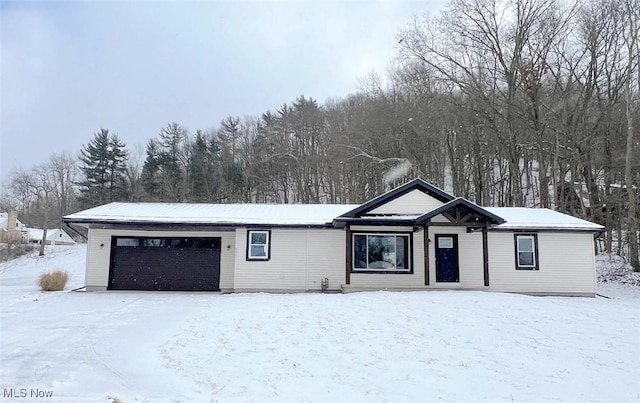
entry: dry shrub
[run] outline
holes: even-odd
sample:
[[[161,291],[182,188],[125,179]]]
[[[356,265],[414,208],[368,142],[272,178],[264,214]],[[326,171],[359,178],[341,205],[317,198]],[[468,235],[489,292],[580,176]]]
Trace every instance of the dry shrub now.
[[[44,273],[40,275],[39,280],[39,285],[42,291],[59,291],[63,290],[67,283],[69,276],[67,271],[59,270],[55,270],[55,271]]]

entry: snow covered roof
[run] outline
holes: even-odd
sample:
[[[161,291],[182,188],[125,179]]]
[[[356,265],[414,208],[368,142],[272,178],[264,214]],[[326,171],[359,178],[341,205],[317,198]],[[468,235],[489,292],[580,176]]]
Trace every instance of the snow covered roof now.
[[[336,204],[204,204],[182,203],[127,203],[116,202],[79,212],[64,217],[64,221],[79,224],[99,223],[142,224],[216,225],[317,226],[330,226],[335,219],[354,209],[358,205]],[[507,222],[492,227],[499,230],[559,230],[599,232],[605,230],[603,226],[548,209],[509,207],[485,207],[486,211]],[[415,225],[419,215],[382,215],[356,218],[360,223],[375,225]],[[341,221],[351,221],[356,219],[343,217]]]
[[[504,230],[518,230],[525,229],[538,230],[542,229],[549,230],[556,230],[589,231],[597,232],[604,231],[604,227],[600,225],[565,214],[548,209],[538,208],[510,207],[485,207],[484,209],[502,218],[507,221],[493,228]]]
[[[69,242],[74,242],[72,238],[68,234],[62,230],[57,228],[47,229],[47,240],[63,240]],[[25,228],[28,230],[29,238],[32,240],[41,240],[43,235],[43,230],[35,228]]]
[[[169,224],[190,224],[233,225],[242,224],[265,225],[330,225],[334,218],[357,207],[357,205],[317,204],[203,204],[181,203],[125,203],[116,202],[100,206],[63,217],[65,221],[76,223],[119,223],[146,224],[150,223]]]

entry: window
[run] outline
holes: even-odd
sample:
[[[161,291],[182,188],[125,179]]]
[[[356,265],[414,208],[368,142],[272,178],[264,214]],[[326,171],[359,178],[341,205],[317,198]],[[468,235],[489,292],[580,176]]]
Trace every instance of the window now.
[[[525,270],[539,270],[538,261],[537,234],[515,234],[515,253],[516,269]]]
[[[121,247],[138,247],[138,238],[117,238],[116,241],[116,246]]]
[[[202,248],[215,249],[220,247],[219,238],[203,238],[199,237],[187,238],[159,238],[137,237],[114,237],[114,243],[116,247],[144,247],[169,249],[192,248]]]
[[[357,272],[386,272],[407,273],[411,273],[410,260],[410,236],[406,234],[399,235],[393,234],[353,234],[353,250],[352,271]]]
[[[247,256],[246,260],[250,261],[253,260],[258,260],[265,261],[270,259],[270,239],[271,231],[267,230],[249,230],[247,233]]]

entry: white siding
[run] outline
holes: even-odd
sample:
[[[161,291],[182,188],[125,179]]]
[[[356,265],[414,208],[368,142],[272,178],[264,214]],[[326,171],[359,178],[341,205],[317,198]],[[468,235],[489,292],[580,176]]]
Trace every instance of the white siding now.
[[[596,291],[595,262],[594,255],[593,235],[589,233],[572,233],[542,232],[538,233],[538,248],[539,270],[515,270],[515,259],[514,232],[490,232],[488,236],[489,256],[490,289],[494,291],[532,293],[594,295]]]
[[[395,274],[373,273],[350,273],[350,287],[375,288],[383,289],[388,288],[421,288],[425,286],[424,244],[424,230],[413,233],[412,253],[413,257],[413,274]],[[392,233],[391,228],[398,230],[398,227],[387,228],[387,232]],[[344,270],[344,262],[342,266]]]
[[[344,230],[326,229],[271,229],[271,248],[270,261],[246,261],[247,229],[236,229],[236,256],[235,289],[239,291],[293,291],[320,290],[322,278],[329,278],[329,289],[339,290],[345,281],[345,234]]]
[[[450,223],[450,221],[441,214],[439,214],[431,218],[431,222],[436,223]]]
[[[88,233],[87,260],[85,276],[85,285],[87,288],[94,287],[101,287],[106,289],[108,282],[110,260],[111,244],[111,235],[108,231],[95,229],[90,229]]]
[[[90,229],[88,236],[87,258],[85,280],[85,286],[89,289],[106,289],[108,282],[111,247],[111,236],[147,236],[170,237],[174,236],[197,237],[221,237],[220,287],[222,291],[233,289],[234,267],[235,233],[230,231],[151,231],[129,230],[99,229]]]
[[[421,191],[416,189],[392,200],[372,210],[368,214],[423,214],[433,210],[443,205],[443,203],[436,199]]]
[[[321,280],[326,277],[329,281],[329,289],[334,290],[340,290],[346,279],[345,268],[346,259],[345,255],[346,251],[346,232],[341,230],[307,230],[308,238],[307,261],[308,272],[307,281],[307,290],[321,290]]]
[[[429,228],[430,287],[439,288],[480,288],[484,287],[484,271],[482,241],[482,234],[480,231],[472,233],[467,233],[465,227],[454,227],[434,226]],[[436,283],[436,267],[435,254],[436,250],[435,235],[445,235],[447,234],[457,234],[458,244],[459,282],[455,283],[448,282],[444,283]]]

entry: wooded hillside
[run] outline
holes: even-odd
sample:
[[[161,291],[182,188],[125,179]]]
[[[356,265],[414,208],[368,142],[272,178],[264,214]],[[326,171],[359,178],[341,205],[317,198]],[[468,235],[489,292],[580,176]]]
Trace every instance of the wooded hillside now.
[[[16,206],[26,221],[43,221],[44,205],[51,210],[52,223],[66,213],[115,200],[189,202],[360,203],[417,176],[456,194],[485,206],[523,206],[552,208],[607,225],[606,250],[629,249],[632,265],[640,270],[638,239],[640,171],[640,0],[452,0],[442,15],[418,17],[398,33],[397,55],[389,71],[362,78],[359,92],[322,103],[303,95],[259,116],[227,117],[214,129],[190,130],[172,121],[147,143],[143,155],[127,147],[116,135],[103,128],[83,148],[79,162],[70,156],[55,156],[44,166],[13,174],[10,190],[3,198],[4,209]]]

